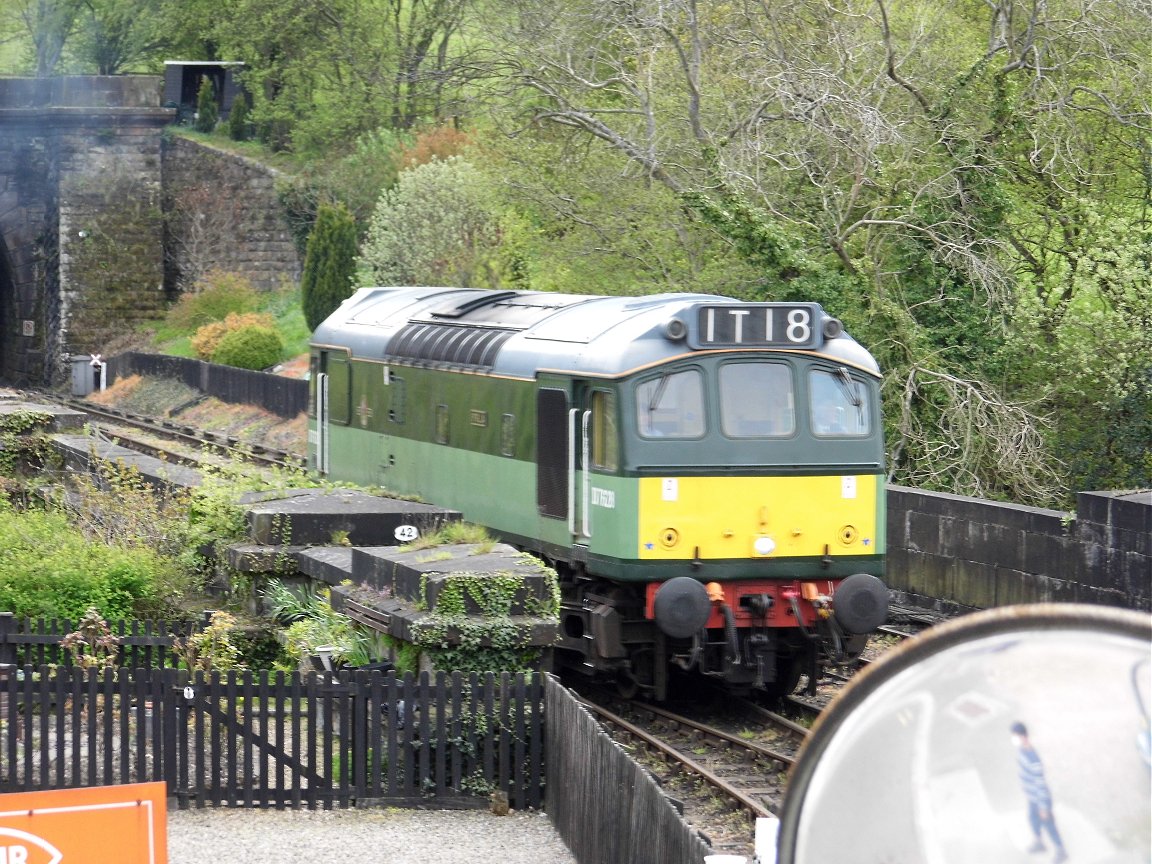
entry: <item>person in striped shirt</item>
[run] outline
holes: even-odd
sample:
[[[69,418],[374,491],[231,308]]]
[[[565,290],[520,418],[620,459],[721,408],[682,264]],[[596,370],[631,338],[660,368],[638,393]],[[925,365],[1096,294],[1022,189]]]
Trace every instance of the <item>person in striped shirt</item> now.
[[[1038,754],[1030,742],[1026,726],[1019,721],[1011,725],[1011,738],[1017,750],[1017,767],[1024,794],[1028,802],[1029,821],[1035,840],[1028,850],[1032,854],[1047,850],[1040,832],[1046,831],[1055,848],[1053,864],[1062,864],[1068,857],[1054,819],[1051,793],[1045,777],[1043,765]]]

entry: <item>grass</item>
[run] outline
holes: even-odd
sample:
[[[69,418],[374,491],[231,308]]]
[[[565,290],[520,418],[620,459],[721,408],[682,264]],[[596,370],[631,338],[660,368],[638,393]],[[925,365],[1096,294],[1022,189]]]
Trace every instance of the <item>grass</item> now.
[[[214,148],[258,161],[262,164],[289,173],[297,171],[302,167],[300,158],[289,152],[275,152],[259,141],[235,141],[229,137],[226,124],[221,123],[213,133],[203,133],[195,131],[189,127],[175,126],[168,127],[170,134],[186,138]]]
[[[307,352],[311,333],[305,322],[300,300],[300,292],[298,286],[263,293],[258,311],[268,313],[273,317],[284,344],[283,359],[291,359]],[[191,345],[192,332],[174,325],[165,319],[148,323],[151,345],[157,352],[181,357],[194,358],[196,354]]]

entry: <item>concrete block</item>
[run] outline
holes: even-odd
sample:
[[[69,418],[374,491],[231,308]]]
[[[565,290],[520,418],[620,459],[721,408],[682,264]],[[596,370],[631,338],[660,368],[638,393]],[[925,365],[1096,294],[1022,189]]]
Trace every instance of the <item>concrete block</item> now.
[[[199,472],[193,469],[154,458],[118,445],[84,436],[57,435],[53,439],[53,445],[62,456],[66,466],[73,470],[90,471],[94,460],[103,460],[136,470],[142,479],[154,488],[195,487],[201,484],[202,478]]]
[[[313,579],[334,586],[352,578],[352,557],[355,550],[348,547],[327,546],[306,547],[295,553],[296,564],[299,571]]]
[[[255,542],[266,544],[369,546],[395,542],[399,529],[415,529],[419,537],[435,531],[448,522],[461,520],[459,512],[424,504],[381,497],[351,490],[293,490],[276,498],[252,503],[246,512],[250,536]]]
[[[1021,535],[1022,549],[1020,569],[1026,572],[1036,574],[1054,574],[1061,570],[1065,570],[1067,574],[1066,578],[1078,578],[1083,565],[1078,545],[1066,536],[1029,532]]]
[[[1113,533],[1113,542],[1116,548],[1127,553],[1148,557],[1152,557],[1152,532],[1140,531],[1130,531],[1117,528]]]
[[[995,580],[996,606],[1016,605],[1047,601],[1045,578],[1006,568],[996,568]]]
[[[224,557],[227,564],[233,569],[240,572],[278,574],[295,574],[298,570],[297,556],[306,547],[276,546],[267,546],[255,544],[234,544],[224,550]]]
[[[1095,587],[1104,587],[1109,585],[1110,550],[1106,544],[1094,542],[1080,543],[1081,559],[1081,566],[1077,575],[1080,582],[1086,586]],[[1050,574],[1057,577],[1061,574]]]
[[[929,554],[937,553],[942,547],[941,535],[942,525],[939,515],[912,511],[907,514],[907,536],[905,540],[908,548]]]
[[[498,544],[489,551],[482,551],[475,545],[461,544],[401,553],[395,547],[355,551],[352,559],[353,581],[390,592],[394,596],[435,611],[441,598],[452,588],[451,583],[458,579],[481,580],[490,575],[512,574],[520,578],[522,587],[514,599],[513,614],[524,614],[550,598],[551,574],[537,561],[504,544]],[[465,612],[470,614],[482,611],[481,605],[465,590]]]
[[[934,597],[949,598],[954,597],[954,565],[952,559],[933,554],[913,552],[909,554],[908,572],[904,585],[905,589],[917,594]]]
[[[994,607],[997,602],[996,590],[997,568],[993,565],[957,559],[954,568],[955,579],[953,589],[946,599],[952,599],[981,609]]]
[[[970,545],[965,556],[973,560],[1015,570],[1022,570],[1023,550],[1023,533],[1019,528],[993,524],[970,523],[968,524]]]
[[[1146,535],[1152,535],[1152,492],[1132,493],[1113,499],[1111,510],[1111,524],[1117,529],[1139,533]]]
[[[971,524],[966,520],[961,520],[948,517],[942,519],[940,531],[940,542],[937,550],[939,554],[949,557],[962,557],[966,558],[970,556],[970,546],[973,530]]]
[[[1112,499],[1110,494],[1105,492],[1082,492],[1076,494],[1076,510],[1078,519],[1096,522],[1105,525],[1109,519],[1109,513]]]
[[[884,581],[889,588],[903,590],[907,589],[911,583],[911,574],[913,557],[914,553],[906,549],[889,547],[887,555]]]

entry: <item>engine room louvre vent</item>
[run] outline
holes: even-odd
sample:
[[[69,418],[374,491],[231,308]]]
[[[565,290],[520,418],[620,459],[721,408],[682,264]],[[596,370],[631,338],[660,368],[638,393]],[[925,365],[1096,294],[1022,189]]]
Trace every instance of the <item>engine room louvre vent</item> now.
[[[436,362],[484,368],[491,368],[503,343],[517,331],[505,329],[475,327],[433,323],[412,323],[403,327],[390,342],[386,354],[387,358]]]

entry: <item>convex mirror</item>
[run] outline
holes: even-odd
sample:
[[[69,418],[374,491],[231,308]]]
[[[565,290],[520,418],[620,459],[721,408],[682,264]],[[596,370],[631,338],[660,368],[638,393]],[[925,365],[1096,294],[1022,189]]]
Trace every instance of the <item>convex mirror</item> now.
[[[953,864],[957,862],[1082,862],[1147,864],[1152,858],[1152,802],[1150,796],[1149,723],[1152,674],[1152,615],[1084,605],[1044,604],[984,611],[941,625],[895,649],[855,677],[815,725],[793,771],[781,817],[777,860],[783,864]]]

